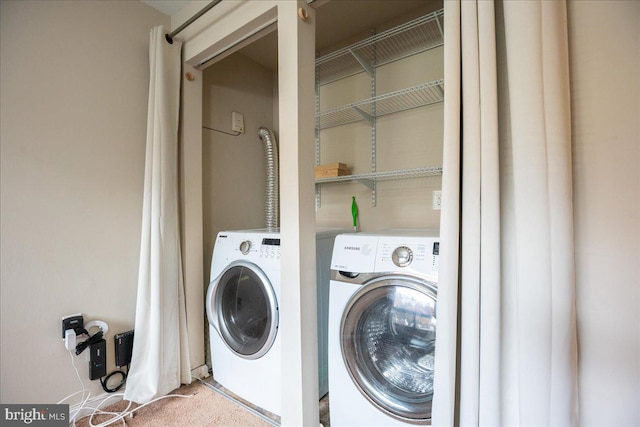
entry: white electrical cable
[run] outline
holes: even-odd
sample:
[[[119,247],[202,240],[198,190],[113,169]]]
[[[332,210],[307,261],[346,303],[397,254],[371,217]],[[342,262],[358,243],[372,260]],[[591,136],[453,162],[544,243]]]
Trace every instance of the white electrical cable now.
[[[107,427],[121,420],[123,426],[126,426],[125,416],[133,416],[134,412],[146,406],[163,399],[172,397],[189,398],[194,395],[178,395],[176,394],[161,396],[135,408],[130,410],[133,403],[130,400],[127,406],[122,412],[101,411],[100,407],[112,397],[120,396],[124,397],[124,393],[117,393],[105,397],[93,410],[89,418],[89,425],[92,427]],[[72,415],[70,413],[70,426],[76,427],[76,418],[85,407],[91,395],[91,391],[85,387],[75,363],[73,356],[73,352],[69,351],[73,368],[81,385],[81,390],[71,394],[59,401],[58,404],[61,404],[67,400],[81,393],[83,397],[78,407]],[[98,415],[113,415],[115,416],[99,424],[93,424],[93,416]],[[90,326],[87,323],[87,331]]]
[[[121,421],[123,426],[126,426],[126,421],[123,419],[130,413],[129,410],[134,402],[129,401],[127,407],[120,413],[116,412],[106,411],[101,410],[100,407],[102,405],[112,397],[120,396],[124,397],[124,393],[119,393],[117,394],[113,394],[107,397],[101,402],[96,406],[89,417],[89,425],[92,427],[102,427],[111,425],[118,421]],[[114,417],[107,420],[99,424],[93,424],[93,416],[98,415],[113,415]]]
[[[92,427],[104,427],[112,425],[117,421],[121,421],[125,424],[124,418],[127,416],[133,416],[133,413],[146,406],[161,400],[163,399],[176,397],[183,398],[189,398],[194,396],[192,395],[181,395],[173,394],[159,397],[150,401],[131,410],[129,410],[133,402],[130,402],[125,410],[119,413],[116,413],[107,411],[103,411],[99,409],[102,404],[111,397],[116,395],[109,396],[106,398],[99,404],[95,408],[89,419],[89,425]],[[116,416],[100,424],[93,424],[93,417],[98,414],[111,414]],[[124,396],[124,393],[117,394]]]
[[[82,398],[81,403],[79,407],[74,414],[70,414],[70,423],[75,427],[75,419],[82,409],[86,404],[91,395],[90,390],[85,388],[74,360],[72,351],[69,351],[70,358],[77,377],[79,381],[81,386],[81,390],[73,393],[59,401],[58,404],[61,404],[72,397],[82,393]],[[87,392],[86,397],[84,396]]]

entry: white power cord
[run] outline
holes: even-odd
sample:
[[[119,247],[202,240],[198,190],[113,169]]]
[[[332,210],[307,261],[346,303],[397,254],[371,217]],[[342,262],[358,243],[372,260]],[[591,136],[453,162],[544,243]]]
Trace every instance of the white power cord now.
[[[76,417],[80,412],[86,404],[91,395],[90,390],[85,388],[82,380],[80,376],[74,360],[72,351],[69,349],[69,353],[71,360],[71,362],[81,386],[81,390],[71,394],[58,402],[57,404],[61,404],[71,398],[81,393],[82,393],[82,398],[81,403],[77,410],[72,414],[70,414],[70,424],[75,426]],[[86,397],[84,396],[86,392]]]
[[[122,421],[123,425],[125,425],[124,417],[131,416],[138,410],[146,406],[161,400],[163,399],[176,397],[183,398],[189,398],[194,395],[180,395],[174,394],[172,395],[167,395],[159,397],[135,408],[130,410],[130,408],[133,402],[130,401],[126,409],[119,413],[99,410],[100,406],[110,398],[117,395],[107,396],[94,410],[89,419],[89,425],[92,427],[104,427],[109,426],[118,421]],[[114,415],[114,417],[100,424],[93,424],[93,417],[98,414]],[[124,396],[123,392],[118,394]]]
[[[138,410],[146,406],[163,399],[175,397],[184,398],[189,398],[194,395],[178,395],[176,394],[161,396],[135,408],[130,410],[133,403],[130,400],[127,406],[122,412],[101,411],[100,407],[112,397],[120,396],[124,397],[124,393],[117,393],[105,397],[94,409],[89,417],[89,425],[92,427],[107,427],[121,420],[123,426],[126,426],[125,417],[132,416]],[[91,391],[85,387],[75,363],[71,349],[69,353],[74,370],[81,385],[82,389],[69,395],[58,402],[59,405],[82,392],[82,399],[79,406],[70,417],[70,426],[76,427],[76,419],[86,405],[91,395]],[[113,417],[99,424],[93,424],[93,417],[96,415],[113,415]]]

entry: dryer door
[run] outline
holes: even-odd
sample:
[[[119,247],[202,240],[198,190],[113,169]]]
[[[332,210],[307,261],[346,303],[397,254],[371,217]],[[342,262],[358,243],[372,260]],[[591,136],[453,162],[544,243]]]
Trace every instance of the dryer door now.
[[[256,359],[264,355],[270,348],[275,340],[278,326],[278,306],[276,296],[269,279],[259,267],[251,263],[238,261],[229,265],[217,279],[211,284],[207,304],[210,323],[214,326],[227,346],[239,356],[248,359]]]
[[[414,277],[395,275],[389,275],[368,281],[348,302],[341,323],[341,346],[343,358],[348,371],[361,393],[377,408],[392,417],[411,423],[422,423],[430,419],[433,393],[433,376],[436,322],[436,285]]]

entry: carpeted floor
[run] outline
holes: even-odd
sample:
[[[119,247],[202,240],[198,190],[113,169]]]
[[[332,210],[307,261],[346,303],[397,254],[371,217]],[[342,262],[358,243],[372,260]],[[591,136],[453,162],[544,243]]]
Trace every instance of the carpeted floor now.
[[[134,413],[133,418],[126,417],[126,425],[132,427],[268,427],[272,427],[269,423],[195,380],[192,384],[181,387],[170,394],[193,395],[192,397],[184,398],[177,397],[164,399],[144,407]],[[115,412],[121,411],[126,408],[128,401],[121,401],[104,409]],[[92,422],[96,425],[107,420],[111,416],[103,415],[95,416]],[[77,427],[90,427],[88,417],[76,422]],[[121,426],[121,422],[112,425]]]

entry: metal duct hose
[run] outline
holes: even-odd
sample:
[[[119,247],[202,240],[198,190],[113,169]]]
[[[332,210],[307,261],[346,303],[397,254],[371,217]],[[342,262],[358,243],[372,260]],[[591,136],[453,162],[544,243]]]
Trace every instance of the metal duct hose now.
[[[266,169],[266,229],[271,230],[276,229],[279,224],[279,180],[278,151],[277,144],[274,136],[271,130],[261,127],[258,132],[259,137],[263,141],[265,149]]]

